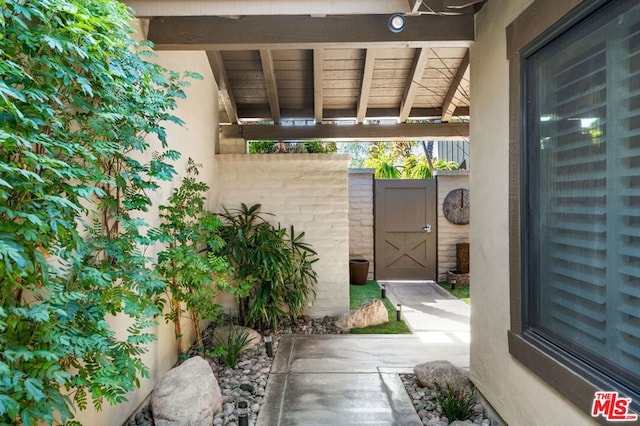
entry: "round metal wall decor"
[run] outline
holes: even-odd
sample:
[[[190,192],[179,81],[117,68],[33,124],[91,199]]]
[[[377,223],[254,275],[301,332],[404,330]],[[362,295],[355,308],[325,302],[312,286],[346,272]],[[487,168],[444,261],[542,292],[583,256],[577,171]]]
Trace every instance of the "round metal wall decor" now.
[[[463,225],[469,223],[470,201],[469,190],[464,188],[459,188],[451,191],[447,194],[443,203],[443,211],[446,219],[453,224]]]

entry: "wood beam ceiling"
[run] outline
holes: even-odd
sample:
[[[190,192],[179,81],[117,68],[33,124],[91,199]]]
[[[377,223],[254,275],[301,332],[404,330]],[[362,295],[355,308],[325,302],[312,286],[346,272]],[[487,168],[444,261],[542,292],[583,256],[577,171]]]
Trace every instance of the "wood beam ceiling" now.
[[[219,90],[219,94],[230,122],[234,124],[238,122],[238,112],[236,102],[229,81],[221,54],[219,51],[207,51],[206,53],[215,79]]]
[[[460,9],[472,6],[478,4],[482,3],[486,0],[444,0],[445,6],[445,7],[453,9]]]
[[[460,91],[463,78],[469,67],[469,50],[467,50],[449,88],[444,100],[442,108],[442,121],[449,121],[453,115],[456,108],[455,102],[456,96]]]
[[[322,119],[327,121],[336,120],[356,120],[356,109],[325,109],[323,111]],[[408,119],[440,119],[442,115],[442,108],[437,107],[433,108],[412,108]],[[294,110],[288,109],[281,109],[281,120],[308,120],[313,117],[314,111],[308,108]],[[399,108],[368,108],[366,119],[373,119],[396,118],[399,114]],[[249,117],[257,121],[271,121],[270,110],[265,108],[253,108],[255,109],[238,110],[238,115]],[[454,117],[469,116],[469,107],[457,107],[453,114]]]
[[[314,49],[313,52],[314,95],[314,117],[316,122],[318,123],[322,122],[323,116],[323,77],[324,57],[324,53],[322,49]]]
[[[270,50],[264,49],[260,51],[260,57],[265,80],[265,82],[272,120],[277,124],[280,122],[281,115],[275,73],[272,55]]]
[[[418,13],[423,2],[423,0],[408,0],[410,13],[415,14],[417,14]]]
[[[365,62],[363,70],[363,75],[361,81],[361,86],[357,106],[357,123],[363,123],[366,115],[373,76],[377,51],[374,49],[368,49],[365,54]]]
[[[409,116],[413,105],[417,90],[420,88],[420,82],[424,73],[425,67],[431,53],[431,49],[425,48],[420,48],[416,52],[405,88],[405,92],[401,104],[398,121],[401,122],[405,122]]]
[[[319,124],[308,126],[262,125],[227,125],[221,126],[221,135],[222,139],[233,138],[242,138],[246,140],[287,140],[291,141],[310,140],[355,141],[419,140],[430,139],[460,139],[469,137],[469,123],[431,123],[427,124],[417,123],[401,123],[393,125],[380,125],[368,124],[342,125]]]
[[[135,10],[137,17],[167,16],[197,16],[212,15],[227,16],[250,15],[292,15],[321,15],[330,12],[337,15],[356,14],[380,14],[405,13],[409,12],[407,0],[387,0],[383,1],[361,0],[272,0],[268,1],[228,0],[177,0],[173,1],[143,0],[121,0],[127,5]]]
[[[149,24],[148,39],[154,42],[156,50],[225,50],[325,48],[412,47],[429,47],[447,45],[453,47],[470,47],[474,37],[474,15],[429,15],[407,16],[405,29],[399,33],[392,33],[387,26],[388,15],[356,15],[315,17],[296,15],[288,16],[244,16],[234,19],[216,16],[172,16],[151,18]]]

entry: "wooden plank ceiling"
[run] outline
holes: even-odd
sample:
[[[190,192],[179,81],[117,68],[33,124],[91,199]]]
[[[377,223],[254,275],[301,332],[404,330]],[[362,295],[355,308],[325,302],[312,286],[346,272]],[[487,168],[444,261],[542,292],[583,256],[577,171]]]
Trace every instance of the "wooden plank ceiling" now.
[[[395,34],[387,28],[388,14],[315,15],[250,15],[227,17],[210,14],[201,16],[148,16],[148,37],[159,50],[205,50],[219,88],[220,122],[231,126],[225,132],[243,137],[243,128],[256,123],[284,130],[272,132],[276,139],[289,139],[286,127],[293,123],[316,124],[316,134],[322,135],[327,126],[348,123],[378,126],[396,122],[397,139],[418,138],[422,130],[432,138],[442,132],[442,138],[468,136],[468,125],[433,127],[446,122],[469,122],[469,46],[473,42],[474,14],[485,2],[475,0],[408,0],[405,30]],[[404,126],[423,119],[422,126]],[[364,131],[371,141],[372,127]],[[389,139],[390,128],[386,128],[384,138]]]

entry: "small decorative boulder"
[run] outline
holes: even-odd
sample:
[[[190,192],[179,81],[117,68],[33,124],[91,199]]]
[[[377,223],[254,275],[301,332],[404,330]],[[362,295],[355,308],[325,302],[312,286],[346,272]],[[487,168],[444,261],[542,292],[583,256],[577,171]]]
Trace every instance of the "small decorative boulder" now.
[[[342,331],[347,331],[353,328],[360,328],[389,322],[388,321],[388,313],[382,301],[378,299],[373,299],[364,303],[354,310],[341,315],[336,319],[335,326]]]
[[[247,333],[248,337],[247,344],[243,350],[251,348],[260,343],[262,336],[256,330],[246,327],[238,325],[226,325],[224,326],[216,327],[213,332],[213,344],[215,345],[228,343],[230,336],[239,336],[243,333]]]
[[[208,362],[198,356],[189,359],[179,366],[169,371],[156,385],[151,398],[151,404],[155,426],[177,426],[181,425],[200,426],[210,426],[213,422],[214,412],[222,407],[222,398],[219,386]]]
[[[471,386],[467,372],[448,361],[443,360],[421,363],[414,367],[414,373],[419,384],[424,387],[433,388],[437,386],[444,388],[449,384],[457,389],[464,389]]]

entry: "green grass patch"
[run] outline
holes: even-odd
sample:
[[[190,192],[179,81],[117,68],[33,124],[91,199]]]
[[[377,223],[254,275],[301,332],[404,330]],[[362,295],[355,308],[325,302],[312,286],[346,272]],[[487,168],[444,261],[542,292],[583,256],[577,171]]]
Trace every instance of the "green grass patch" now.
[[[411,331],[404,321],[397,321],[396,312],[395,308],[387,298],[382,300],[389,314],[389,322],[384,324],[377,325],[351,330],[351,334],[411,334]],[[381,291],[377,281],[370,280],[364,285],[350,285],[350,309],[354,309],[366,301],[373,299],[381,299]]]
[[[453,290],[450,283],[442,281],[444,282],[438,282],[438,285],[450,293],[457,298],[470,305],[470,286],[456,286]]]

